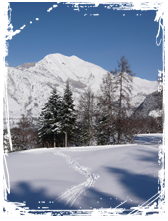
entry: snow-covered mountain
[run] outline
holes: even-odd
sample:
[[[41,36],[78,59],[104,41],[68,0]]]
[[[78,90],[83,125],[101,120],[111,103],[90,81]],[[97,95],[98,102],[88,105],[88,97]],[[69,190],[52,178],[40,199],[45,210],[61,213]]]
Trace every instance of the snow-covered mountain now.
[[[38,117],[42,107],[47,100],[53,87],[56,87],[58,91],[62,94],[65,87],[66,81],[69,79],[75,102],[80,95],[89,85],[95,93],[97,91],[102,80],[103,75],[107,73],[107,71],[100,67],[91,63],[85,61],[75,56],[68,57],[60,54],[50,54],[45,57],[41,61],[34,63],[26,63],[22,65],[15,67],[8,67],[8,94],[9,114],[10,118],[18,118],[21,114],[25,114],[29,113],[34,117]],[[131,103],[137,107],[142,103],[147,95],[157,90],[157,81],[149,81],[134,77],[133,82],[133,86]]]
[[[160,115],[162,112],[162,94],[157,91],[154,92],[146,96],[145,100],[141,103],[134,113],[134,115],[133,116],[137,118],[147,118],[149,115],[155,117],[161,116]]]

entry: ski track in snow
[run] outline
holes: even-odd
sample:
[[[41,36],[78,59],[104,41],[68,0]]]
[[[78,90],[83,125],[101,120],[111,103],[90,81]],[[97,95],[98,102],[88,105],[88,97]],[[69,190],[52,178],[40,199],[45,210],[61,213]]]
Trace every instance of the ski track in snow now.
[[[68,155],[65,154],[58,151],[57,152],[53,154],[58,155],[64,158],[71,167],[80,173],[84,175],[88,178],[87,179],[86,181],[82,183],[72,187],[73,188],[70,188],[63,193],[57,198],[55,199],[59,201],[59,202],[62,201],[66,203],[66,205],[69,204],[71,208],[72,207],[74,203],[78,201],[81,196],[85,191],[88,187],[89,188],[94,185],[94,184],[99,177],[99,175],[89,172],[89,168],[84,167],[80,165],[78,165],[80,164]]]
[[[98,178],[99,178],[99,175],[89,172],[89,168],[84,167],[79,164],[78,162],[68,155],[65,154],[60,151],[58,151],[53,154],[58,155],[64,158],[69,165],[78,172],[84,175],[87,179],[86,181],[82,183],[72,187],[67,190],[61,194],[60,195],[60,196],[56,198],[56,200],[64,202],[67,206],[67,203],[71,208],[81,197],[83,193],[84,195],[85,190],[93,186]],[[156,143],[150,145],[146,145],[143,143],[142,142],[141,146],[145,146],[145,148],[155,149],[158,148],[158,145],[154,144]],[[159,144],[163,143],[162,142],[160,139]]]

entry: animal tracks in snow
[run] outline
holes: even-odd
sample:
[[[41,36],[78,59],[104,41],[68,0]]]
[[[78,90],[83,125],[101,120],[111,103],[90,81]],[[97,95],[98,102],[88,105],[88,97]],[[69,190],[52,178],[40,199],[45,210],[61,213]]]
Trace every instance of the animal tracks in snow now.
[[[56,200],[65,202],[65,203],[70,205],[70,207],[72,207],[74,203],[78,201],[81,196],[85,191],[88,188],[94,185],[94,184],[99,177],[100,176],[90,172],[88,168],[82,166],[76,161],[68,155],[65,154],[58,151],[53,154],[58,155],[64,158],[69,165],[74,169],[85,176],[87,179],[86,181],[82,183],[77,185],[70,188],[59,196]]]

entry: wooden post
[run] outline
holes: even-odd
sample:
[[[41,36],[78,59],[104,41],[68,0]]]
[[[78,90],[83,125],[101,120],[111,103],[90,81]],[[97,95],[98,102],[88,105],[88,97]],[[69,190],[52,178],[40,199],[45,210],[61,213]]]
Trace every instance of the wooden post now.
[[[67,133],[65,132],[64,131],[65,135],[65,147],[67,147]]]
[[[49,144],[47,140],[46,142],[47,144],[47,148],[49,148]]]
[[[55,134],[54,132],[54,149],[56,147],[56,143]]]
[[[67,147],[67,133],[65,131],[65,147]]]

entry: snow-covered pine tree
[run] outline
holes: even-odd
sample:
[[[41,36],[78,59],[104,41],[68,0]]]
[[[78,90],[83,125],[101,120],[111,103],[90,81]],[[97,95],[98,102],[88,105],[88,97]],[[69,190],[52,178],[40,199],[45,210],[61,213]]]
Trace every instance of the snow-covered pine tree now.
[[[43,147],[45,144],[47,147],[52,146],[56,147],[56,142],[59,143],[61,130],[61,112],[62,103],[60,95],[58,94],[56,89],[53,89],[47,103],[46,103],[42,109],[39,120],[39,128],[38,135],[41,143],[43,143]]]
[[[61,113],[61,132],[64,133],[65,133],[65,137],[67,136],[67,144],[68,146],[74,143],[75,136],[76,120],[76,116],[75,107],[72,95],[72,92],[70,88],[69,82],[67,80],[66,85],[66,87],[64,91],[63,100],[62,98]],[[64,147],[66,144],[66,143],[64,143]]]
[[[47,102],[42,109],[41,113],[40,114],[38,125],[39,129],[38,130],[38,135],[40,143],[43,147],[45,146],[49,147],[51,139],[50,133],[51,135],[51,130],[49,122],[49,120],[51,117],[51,116],[48,112],[48,106],[49,106]]]
[[[111,71],[111,72],[114,76],[115,83],[114,83],[116,88],[118,92],[117,92],[116,96],[118,96],[118,101],[116,102],[117,106],[116,111],[116,125],[115,123],[117,134],[117,142],[118,144],[121,143],[122,137],[124,135],[126,128],[125,124],[124,126],[125,118],[129,117],[128,116],[128,112],[130,108],[130,98],[132,87],[130,83],[132,83],[134,74],[133,74],[127,59],[126,60],[125,56],[122,56],[118,62],[118,69],[115,69],[115,71]]]

